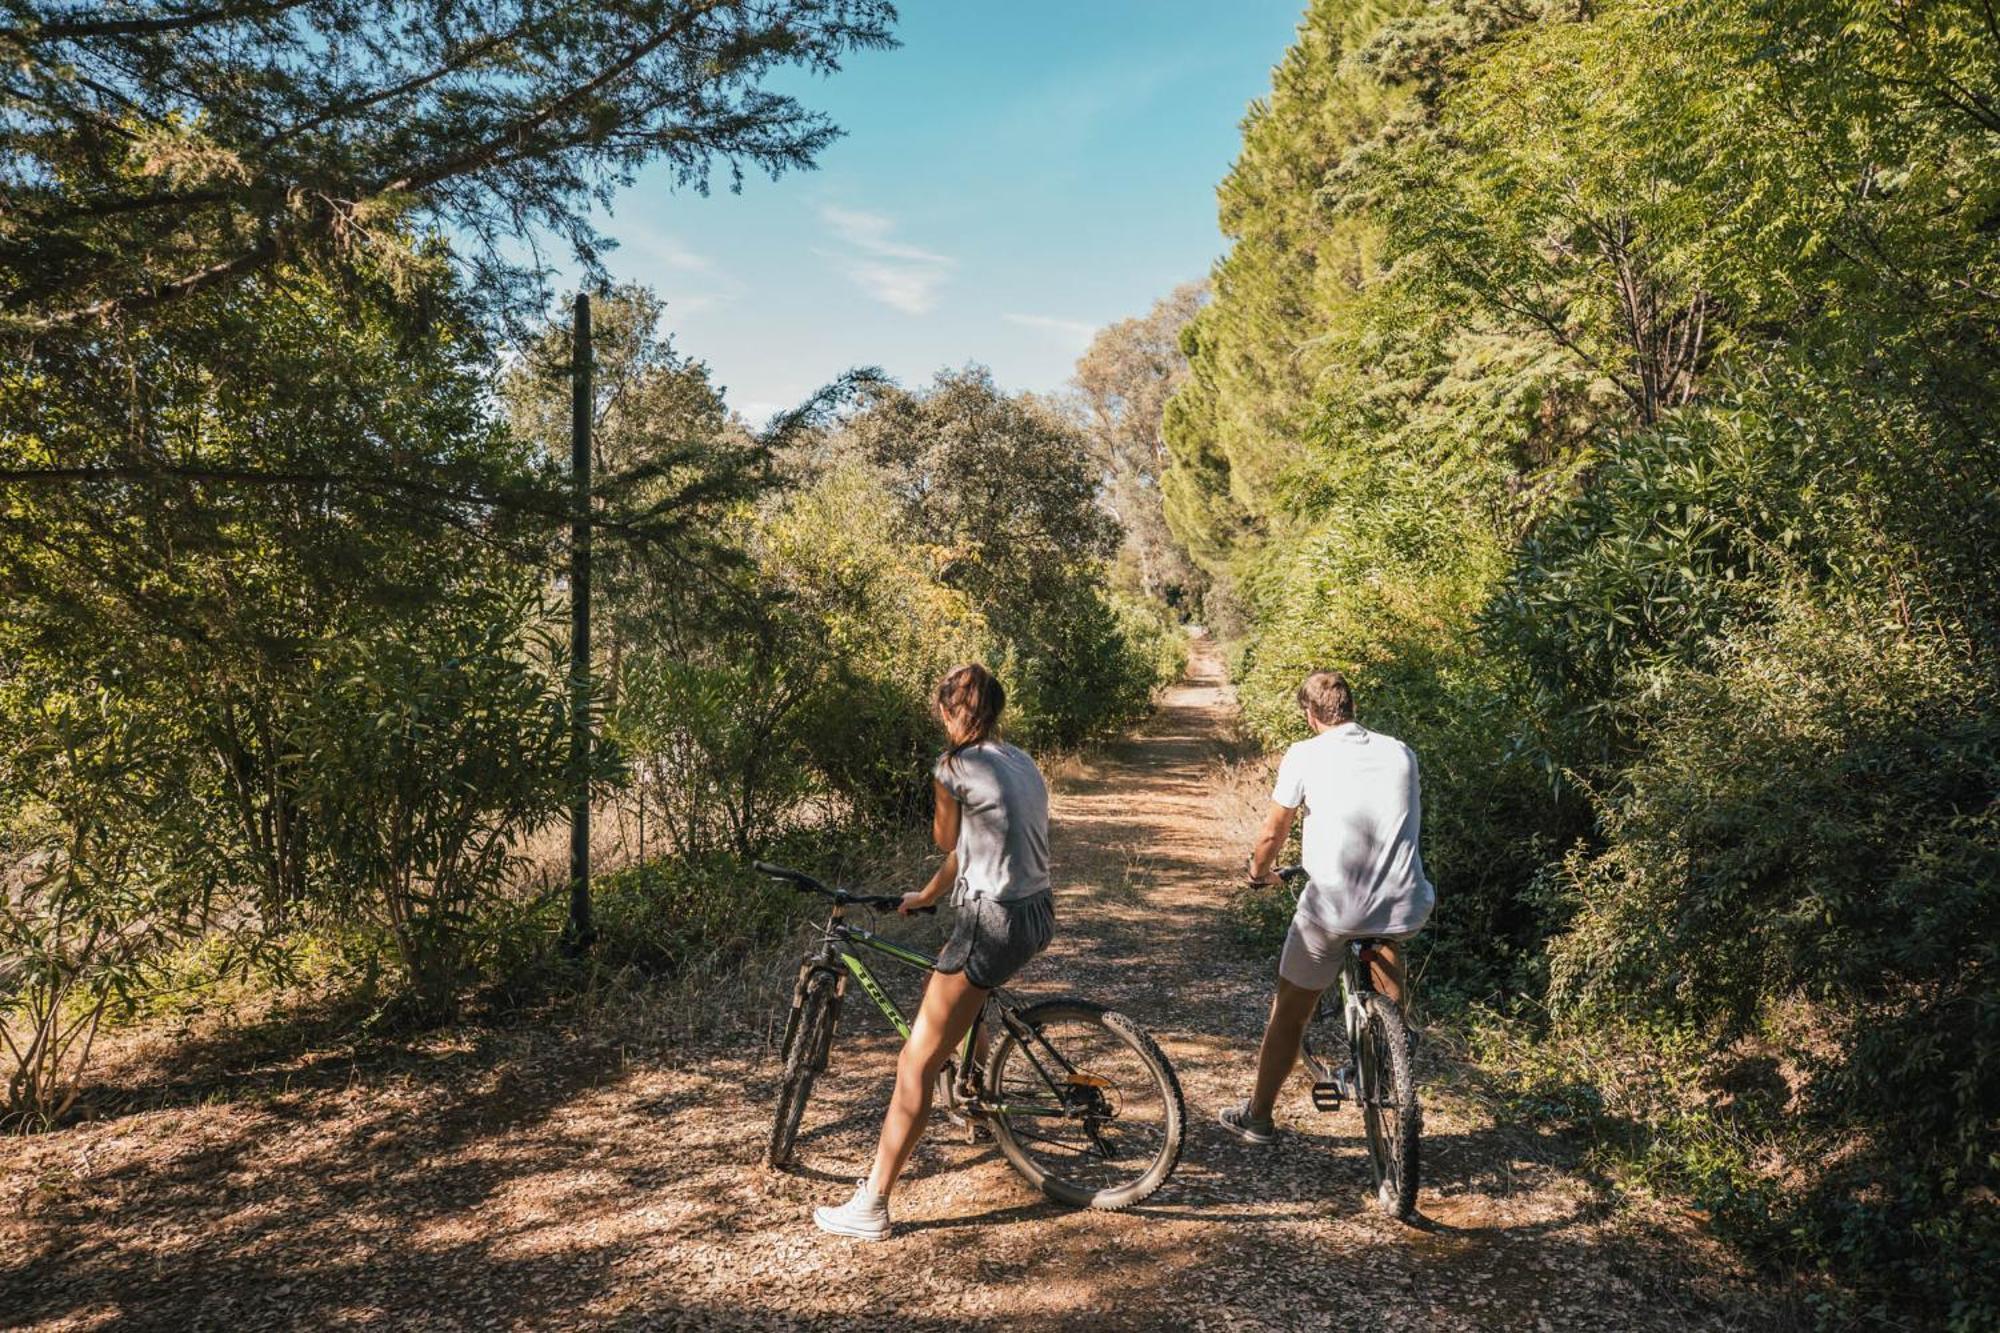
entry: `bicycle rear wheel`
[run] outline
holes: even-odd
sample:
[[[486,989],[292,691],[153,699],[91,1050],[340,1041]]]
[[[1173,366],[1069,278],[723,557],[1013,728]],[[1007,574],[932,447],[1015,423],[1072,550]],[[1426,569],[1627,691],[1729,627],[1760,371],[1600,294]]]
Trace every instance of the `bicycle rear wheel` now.
[[[1123,1209],[1146,1199],[1173,1173],[1181,1154],[1185,1128],[1185,1101],[1170,1062],[1149,1035],[1123,1015],[1086,1000],[1064,998],[1035,1004],[1012,1015],[1028,1031],[1026,1040],[1005,1024],[988,1062],[985,1102],[996,1142],[1011,1165],[1033,1185],[1061,1203],[1101,1209]]]
[[[837,1016],[838,979],[832,972],[813,969],[803,984],[800,1000],[787,1026],[783,1078],[766,1156],[768,1165],[780,1169],[790,1163],[798,1130],[817,1075],[825,1070]]]
[[[1361,1103],[1378,1206],[1398,1219],[1409,1217],[1414,1210],[1418,1187],[1421,1118],[1404,1020],[1397,1006],[1379,993],[1364,996],[1364,1019],[1356,1061]]]

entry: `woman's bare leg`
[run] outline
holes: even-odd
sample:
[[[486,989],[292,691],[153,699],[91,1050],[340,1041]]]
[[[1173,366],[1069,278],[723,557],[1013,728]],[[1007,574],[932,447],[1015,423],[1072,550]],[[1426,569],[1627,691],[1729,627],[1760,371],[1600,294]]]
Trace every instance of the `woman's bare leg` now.
[[[970,1028],[990,992],[971,984],[963,973],[932,973],[910,1036],[899,1055],[895,1088],[885,1119],[868,1189],[886,1198],[906,1164],[929,1116],[936,1076],[949,1055]]]

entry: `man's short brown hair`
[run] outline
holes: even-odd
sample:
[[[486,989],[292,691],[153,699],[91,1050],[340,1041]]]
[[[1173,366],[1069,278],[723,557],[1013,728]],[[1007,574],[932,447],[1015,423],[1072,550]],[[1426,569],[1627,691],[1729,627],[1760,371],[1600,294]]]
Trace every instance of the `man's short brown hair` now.
[[[1315,670],[1304,679],[1297,692],[1298,703],[1311,717],[1327,727],[1352,721],[1355,716],[1353,693],[1347,679],[1338,670]]]

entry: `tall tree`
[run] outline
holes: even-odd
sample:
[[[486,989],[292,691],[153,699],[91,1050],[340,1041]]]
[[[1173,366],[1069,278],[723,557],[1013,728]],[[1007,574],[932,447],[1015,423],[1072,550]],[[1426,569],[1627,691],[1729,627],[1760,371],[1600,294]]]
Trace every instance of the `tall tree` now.
[[[659,159],[679,184],[705,190],[718,160],[737,178],[747,165],[772,172],[808,166],[838,131],[823,117],[763,85],[783,65],[830,73],[849,52],[888,45],[895,9],[883,0],[605,0],[579,7],[523,0],[175,0],[156,6],[91,10],[44,0],[10,0],[0,44],[0,329],[16,336],[92,326],[288,264],[348,266],[358,255],[409,263],[413,237],[450,233],[476,272],[470,289],[495,306],[522,296],[522,269],[502,256],[501,241],[552,231],[595,273],[603,244],[587,213]]]
[[[1180,548],[1167,524],[1159,486],[1169,461],[1163,430],[1165,406],[1188,373],[1180,336],[1206,299],[1206,283],[1185,283],[1157,302],[1145,316],[1124,320],[1099,330],[1076,366],[1074,380],[1082,398],[1086,434],[1105,479],[1105,497],[1124,530],[1123,554],[1142,593],[1193,610],[1203,577]]]
[[[1274,71],[1271,94],[1252,105],[1243,122],[1243,152],[1218,190],[1220,225],[1234,243],[1211,277],[1213,298],[1187,332],[1193,373],[1167,409],[1165,435],[1175,463],[1164,479],[1165,508],[1176,534],[1205,568],[1229,582],[1229,564],[1247,538],[1262,530],[1281,510],[1275,483],[1311,422],[1311,387],[1327,356],[1319,340],[1329,315],[1374,272],[1377,238],[1371,225],[1332,217],[1315,193],[1347,151],[1397,115],[1406,93],[1354,67],[1346,57],[1394,6],[1315,3],[1307,9],[1294,43]]]

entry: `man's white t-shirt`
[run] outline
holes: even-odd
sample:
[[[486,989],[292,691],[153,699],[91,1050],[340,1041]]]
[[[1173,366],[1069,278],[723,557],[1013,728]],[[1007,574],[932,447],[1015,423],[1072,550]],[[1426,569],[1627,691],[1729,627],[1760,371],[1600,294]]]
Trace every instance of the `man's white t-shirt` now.
[[[1324,930],[1343,935],[1401,935],[1421,929],[1434,905],[1434,891],[1424,872],[1419,852],[1421,814],[1418,763],[1411,749],[1399,741],[1349,721],[1289,747],[1281,762],[1271,799],[1288,808],[1306,807],[1301,860],[1310,882],[1300,897],[1298,915]]]

